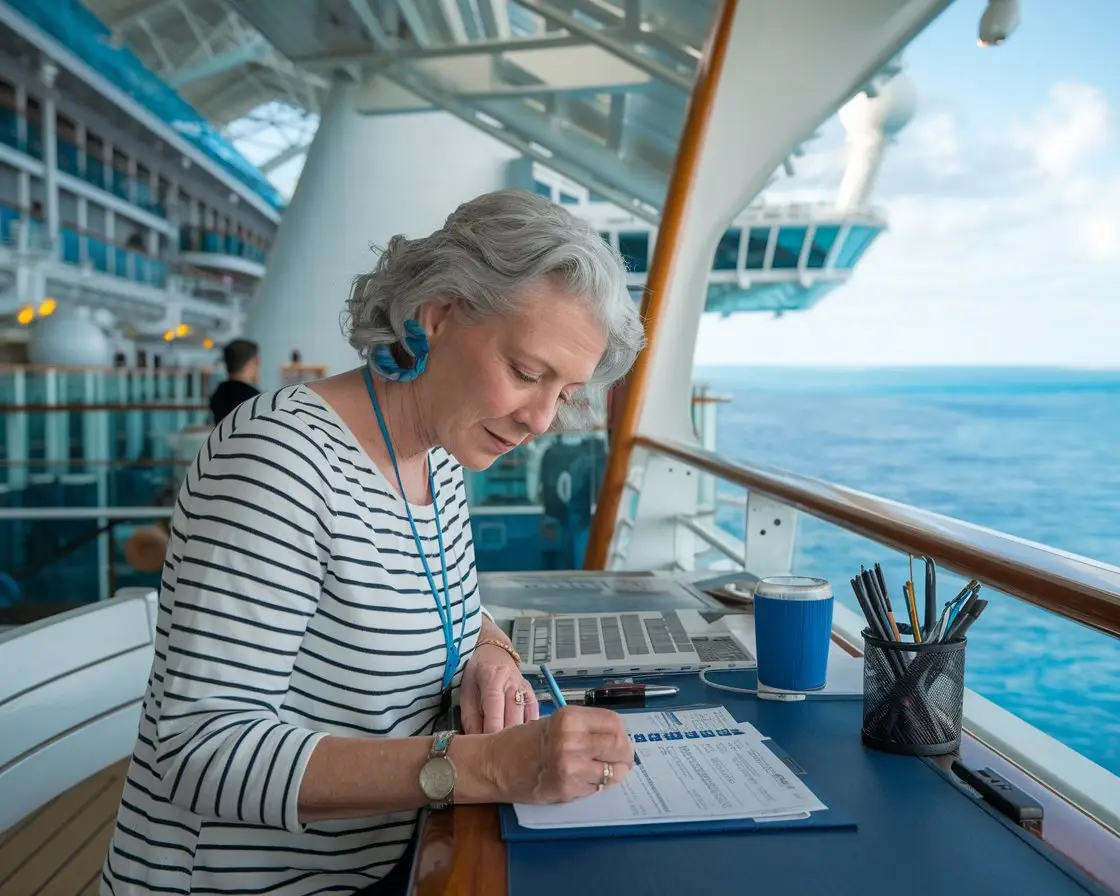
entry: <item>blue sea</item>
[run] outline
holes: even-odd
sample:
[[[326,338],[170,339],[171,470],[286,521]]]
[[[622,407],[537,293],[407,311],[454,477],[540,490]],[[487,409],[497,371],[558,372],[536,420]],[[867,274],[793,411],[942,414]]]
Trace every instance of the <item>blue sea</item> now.
[[[999,368],[836,369],[710,367],[696,369],[694,379],[733,399],[719,407],[718,450],[723,456],[777,466],[927,509],[1115,565],[1120,560],[1120,371]],[[1120,774],[1120,641],[1006,596],[982,590],[990,605],[969,633],[967,685],[1114,772]],[[904,556],[801,513],[796,544],[795,571],[829,578],[839,601],[859,611],[848,582],[861,566],[882,562],[892,592],[899,593],[909,566]],[[945,571],[937,579],[941,601],[955,594],[965,582]],[[733,508],[722,508],[719,523],[741,537],[744,521]],[[920,598],[921,574],[914,568]]]

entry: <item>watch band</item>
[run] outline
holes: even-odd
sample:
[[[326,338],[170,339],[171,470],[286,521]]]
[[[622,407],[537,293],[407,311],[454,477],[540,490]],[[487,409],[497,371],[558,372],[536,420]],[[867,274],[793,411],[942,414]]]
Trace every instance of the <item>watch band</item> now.
[[[443,757],[446,753],[452,738],[458,733],[456,730],[448,730],[435,733],[432,747],[428,758]]]

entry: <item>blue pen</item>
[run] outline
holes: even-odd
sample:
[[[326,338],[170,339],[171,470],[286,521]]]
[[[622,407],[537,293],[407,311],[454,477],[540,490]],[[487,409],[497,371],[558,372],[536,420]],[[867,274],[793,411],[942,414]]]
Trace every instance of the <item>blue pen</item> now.
[[[547,665],[542,663],[539,668],[541,673],[544,678],[549,691],[552,697],[554,707],[558,709],[567,705],[562,693]]]

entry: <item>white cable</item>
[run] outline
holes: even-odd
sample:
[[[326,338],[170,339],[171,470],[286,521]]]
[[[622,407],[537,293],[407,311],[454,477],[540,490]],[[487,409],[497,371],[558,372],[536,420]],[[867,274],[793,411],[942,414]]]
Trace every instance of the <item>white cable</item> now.
[[[699,673],[700,680],[706,685],[712,688],[729,692],[742,694],[757,695],[758,693],[757,688],[744,688],[721,684],[710,681],[707,677],[707,670],[701,670]],[[729,669],[727,670],[715,670],[718,671],[738,671],[740,670]]]

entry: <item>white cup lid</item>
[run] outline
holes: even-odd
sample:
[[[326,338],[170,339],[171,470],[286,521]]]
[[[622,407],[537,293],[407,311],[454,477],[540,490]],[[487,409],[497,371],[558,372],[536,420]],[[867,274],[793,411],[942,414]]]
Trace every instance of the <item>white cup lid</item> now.
[[[825,579],[801,576],[774,576],[760,579],[754,591],[756,597],[791,600],[812,600],[832,598],[832,591],[829,582]]]

